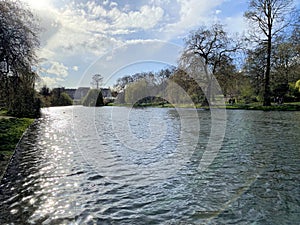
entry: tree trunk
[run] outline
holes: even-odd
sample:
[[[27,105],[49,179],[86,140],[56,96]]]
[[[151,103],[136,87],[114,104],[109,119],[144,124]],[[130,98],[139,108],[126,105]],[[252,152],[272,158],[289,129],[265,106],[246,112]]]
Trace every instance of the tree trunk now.
[[[271,11],[271,7],[269,2],[268,7],[268,26],[267,45],[267,64],[265,76],[265,82],[263,106],[271,106],[270,87],[270,79],[271,65],[271,61],[272,43],[272,30]]]
[[[204,106],[209,106],[211,103],[211,79],[210,75],[211,76],[208,71],[208,66],[207,62],[204,66],[206,78],[207,80],[207,85],[206,90],[205,94],[206,92],[205,98],[201,105]]]
[[[268,37],[267,58],[267,64],[265,76],[265,80],[264,95],[263,106],[271,106],[270,89],[270,78],[271,60],[271,47],[272,47],[271,43],[271,39],[272,38]]]

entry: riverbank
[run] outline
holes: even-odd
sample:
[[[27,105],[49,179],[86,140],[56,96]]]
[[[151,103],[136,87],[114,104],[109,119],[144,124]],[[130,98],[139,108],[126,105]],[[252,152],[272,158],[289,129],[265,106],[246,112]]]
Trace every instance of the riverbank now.
[[[300,102],[295,102],[293,103],[275,104],[270,105],[272,106],[262,106],[262,103],[241,104],[226,105],[226,109],[230,109],[234,110],[237,109],[242,110],[240,109],[248,110],[252,110],[271,111],[300,111]]]
[[[300,111],[300,102],[294,102],[294,103],[274,104],[271,105],[273,106],[262,106],[262,103],[257,103],[243,104],[239,103],[233,104],[226,104],[226,106],[222,106],[218,108],[225,108],[229,110],[251,110],[272,111]],[[190,108],[205,109],[207,110],[211,107],[207,106],[196,105],[186,104],[180,104],[174,105],[167,103],[168,104],[156,103],[144,103],[140,104],[137,104],[133,106],[136,107],[146,107],[167,108]],[[107,106],[119,106],[130,107],[133,105],[129,104],[116,104],[112,103]]]
[[[0,146],[0,180],[1,180],[12,157],[14,153],[15,148],[20,139],[25,131],[29,126],[29,125],[33,123],[34,119],[24,118],[16,118],[5,116],[4,112],[0,113],[0,141],[1,139]]]

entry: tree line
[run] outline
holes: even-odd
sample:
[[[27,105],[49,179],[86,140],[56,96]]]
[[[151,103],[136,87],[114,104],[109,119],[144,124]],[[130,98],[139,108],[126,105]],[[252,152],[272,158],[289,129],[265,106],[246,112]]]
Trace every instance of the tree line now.
[[[270,106],[272,101],[279,103],[286,101],[300,101],[300,95],[298,86],[300,78],[300,71],[299,12],[293,8],[293,0],[251,0],[248,9],[243,15],[251,24],[250,34],[237,38],[233,38],[225,30],[223,24],[215,24],[209,27],[203,26],[191,32],[185,40],[185,46],[176,68],[168,69],[155,73],[139,73],[119,78],[114,87],[121,92],[118,101],[126,103],[131,103],[137,100],[138,96],[153,95],[160,98],[165,97],[176,102],[185,102],[184,98],[191,98],[194,103],[205,105],[214,98],[215,88],[212,81],[216,77],[224,95],[228,99],[245,103],[260,102],[265,106]],[[181,94],[175,93],[178,86],[185,90]],[[239,55],[243,55],[243,61],[241,64]],[[152,98],[146,98],[141,101],[148,101]]]
[[[39,90],[38,95],[41,100],[41,106],[44,107],[65,106],[69,106],[74,104],[77,105],[79,104],[85,106],[103,106],[104,104],[104,100],[101,91],[101,89],[90,89],[79,99],[73,99],[74,97],[68,93],[64,87],[57,88],[53,88],[52,90],[45,85]],[[76,91],[74,93],[76,96]]]
[[[218,87],[214,81],[216,77],[225,96],[247,103],[253,101],[258,101],[268,107],[272,101],[299,101],[300,57],[299,25],[300,21],[299,13],[293,6],[294,0],[250,0],[248,8],[244,15],[251,25],[251,33],[242,38],[234,38],[226,32],[223,24],[215,24],[209,27],[202,26],[190,33],[185,40],[185,46],[176,67],[164,69],[156,73],[150,72],[125,76],[117,81],[115,87],[119,92],[118,101],[131,103],[135,101],[162,101],[184,102],[191,101],[205,106],[218,97]],[[34,87],[39,75],[33,70],[38,64],[35,52],[39,47],[39,41],[38,34],[40,30],[37,20],[26,6],[17,0],[0,0],[0,107],[6,108],[9,114],[15,116],[38,117],[41,105],[41,99]],[[61,102],[68,101],[64,95],[60,92],[57,102],[52,104],[62,104]],[[102,79],[96,78],[93,82],[97,86]],[[238,53],[244,56],[239,58]]]

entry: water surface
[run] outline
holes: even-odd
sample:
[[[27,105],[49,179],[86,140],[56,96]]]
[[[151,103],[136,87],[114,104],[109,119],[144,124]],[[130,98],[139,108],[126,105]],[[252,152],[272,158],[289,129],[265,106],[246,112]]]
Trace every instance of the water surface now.
[[[201,127],[196,126],[191,110],[181,109],[180,113],[173,109],[161,109],[155,108],[133,109],[118,107],[88,108],[78,107],[62,107],[43,109],[43,116],[27,131],[19,145],[16,153],[0,186],[0,224],[297,224],[300,220],[300,112],[227,111],[227,125],[223,145],[213,163],[204,171],[199,171],[198,165],[209,141],[211,116],[209,111],[197,111]],[[185,118],[185,126],[181,121]]]

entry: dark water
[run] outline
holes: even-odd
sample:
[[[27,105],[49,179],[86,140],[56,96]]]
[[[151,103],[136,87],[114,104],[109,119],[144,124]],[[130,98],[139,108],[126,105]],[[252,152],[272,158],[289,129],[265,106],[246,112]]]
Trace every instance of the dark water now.
[[[21,142],[0,187],[0,224],[281,224],[300,224],[300,112],[227,111],[227,124],[223,145],[210,165],[204,170],[199,170],[199,165],[209,140],[211,124],[211,116],[209,111],[197,111],[200,123],[200,130],[194,117],[195,110],[182,109],[178,112],[173,109],[133,109],[113,107],[93,108],[77,107],[45,108],[43,118],[39,119],[27,132]]]

